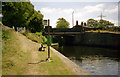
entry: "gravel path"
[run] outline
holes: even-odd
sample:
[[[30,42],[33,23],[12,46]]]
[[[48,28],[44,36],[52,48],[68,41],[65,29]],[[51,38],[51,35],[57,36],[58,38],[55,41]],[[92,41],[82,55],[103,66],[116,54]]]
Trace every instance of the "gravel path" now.
[[[30,62],[29,60],[30,63],[34,63],[38,62],[40,57],[37,55],[39,54],[38,49],[40,45],[40,44],[34,42],[28,39],[24,36],[23,35],[18,33],[19,41],[20,39],[22,46],[22,50],[23,48],[24,52],[29,52],[30,53],[28,57],[30,58]],[[38,69],[39,71],[39,65],[37,64],[33,64],[25,63],[27,64],[27,68],[26,66],[24,74],[27,75],[39,75]]]

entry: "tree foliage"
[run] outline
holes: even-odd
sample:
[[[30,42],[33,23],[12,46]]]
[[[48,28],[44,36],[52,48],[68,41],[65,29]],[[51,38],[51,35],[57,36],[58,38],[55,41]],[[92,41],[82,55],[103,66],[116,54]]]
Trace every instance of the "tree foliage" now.
[[[114,25],[112,22],[105,20],[102,19],[98,22],[104,26],[109,25]]]
[[[99,24],[97,20],[92,19],[88,19],[90,20],[87,20],[87,26],[92,27],[97,27],[98,23]]]
[[[95,28],[99,28],[104,29],[106,28],[101,24],[100,24]]]
[[[34,6],[29,2],[3,2],[3,6],[2,9],[3,7],[2,11],[3,17],[2,21],[4,25],[11,27],[13,26],[18,27],[25,27],[31,31],[33,32],[40,31],[41,31],[43,26],[42,24],[43,16],[40,12],[40,11],[38,12],[34,10]]]
[[[68,21],[67,21],[63,18],[59,18],[57,22],[56,28],[69,28],[69,24],[70,25]]]
[[[102,19],[98,21],[99,20],[90,19],[88,20],[87,21],[87,26],[92,27],[96,27],[94,28],[98,27],[96,28],[102,28],[107,26],[108,25],[113,25],[114,27],[114,24],[112,22],[105,20]]]

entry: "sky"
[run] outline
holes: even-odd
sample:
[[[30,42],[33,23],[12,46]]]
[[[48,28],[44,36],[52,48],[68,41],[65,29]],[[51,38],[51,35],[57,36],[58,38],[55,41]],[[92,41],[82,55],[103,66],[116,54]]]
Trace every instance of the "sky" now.
[[[50,25],[53,27],[57,26],[56,25],[57,20],[58,22],[58,18],[62,18],[62,17],[66,19],[70,24],[70,27],[72,27],[72,13],[74,10],[74,25],[76,21],[77,19],[79,23],[79,25],[82,21],[86,22],[88,19],[92,18],[98,20],[101,18],[99,17],[98,17],[101,13],[102,12],[104,16],[107,16],[102,19],[104,19],[108,20],[115,24],[115,26],[118,26],[118,4],[119,0],[85,0],[87,1],[83,0],[30,0],[30,1],[34,6],[35,10],[40,10],[41,12],[44,16],[43,20],[44,19],[50,19]]]
[[[119,2],[119,0],[29,0],[32,2]]]
[[[70,27],[72,27],[72,13],[74,10],[74,25],[77,19],[79,23],[79,25],[82,21],[85,22],[89,19],[92,18],[98,20],[101,18],[99,17],[98,17],[101,13],[105,16],[107,17],[102,18],[108,20],[115,24],[117,27],[118,23],[118,2],[32,2],[32,3],[34,6],[35,10],[40,10],[43,15],[44,15],[44,19],[50,19],[50,25],[53,27],[57,26],[56,25],[57,20],[58,22],[58,18],[62,18],[62,17],[66,19],[70,24]]]

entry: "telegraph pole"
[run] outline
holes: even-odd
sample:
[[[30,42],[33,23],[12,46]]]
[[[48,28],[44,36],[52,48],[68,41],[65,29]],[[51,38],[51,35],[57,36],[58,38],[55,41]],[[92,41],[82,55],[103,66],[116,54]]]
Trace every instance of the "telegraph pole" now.
[[[101,21],[103,17],[105,17],[107,16],[103,16],[102,11],[100,16],[97,16],[101,18],[100,19]]]

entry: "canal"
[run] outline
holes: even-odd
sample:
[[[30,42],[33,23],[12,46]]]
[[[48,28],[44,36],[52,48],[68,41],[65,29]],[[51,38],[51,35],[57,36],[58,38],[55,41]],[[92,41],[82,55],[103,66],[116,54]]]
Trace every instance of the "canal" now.
[[[92,47],[82,46],[59,46],[61,47],[57,46],[51,46],[57,50],[65,56],[67,57],[82,68],[86,71],[92,75],[118,75],[118,71],[119,63],[120,63],[119,56],[120,50],[111,49],[105,48]]]

